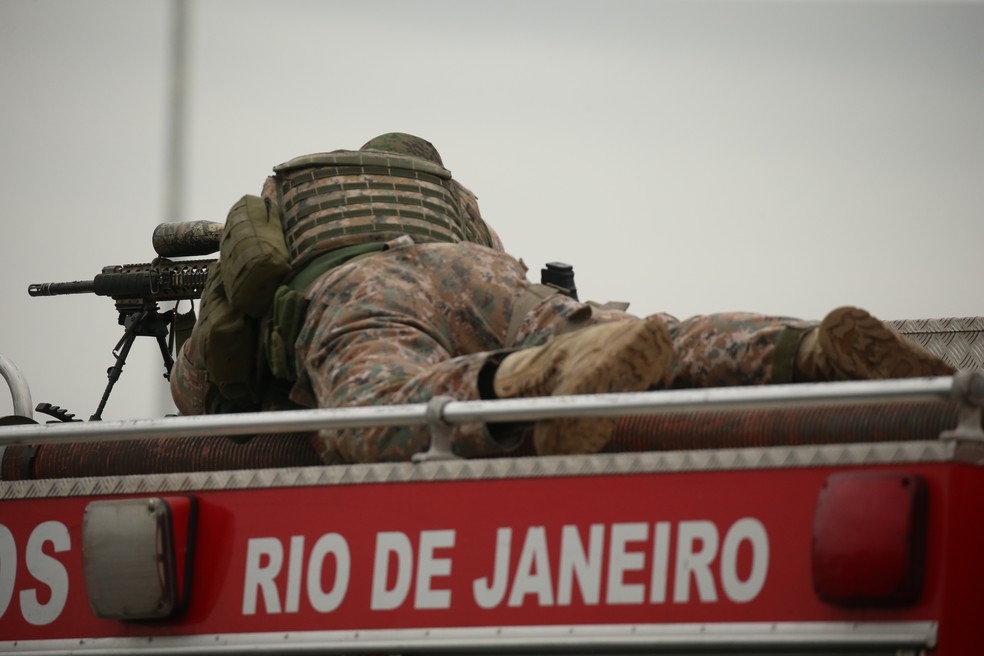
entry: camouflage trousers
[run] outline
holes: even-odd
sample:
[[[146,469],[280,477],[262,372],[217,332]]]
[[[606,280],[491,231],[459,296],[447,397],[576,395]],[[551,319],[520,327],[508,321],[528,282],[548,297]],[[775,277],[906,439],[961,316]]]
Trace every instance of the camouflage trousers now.
[[[390,242],[389,249],[330,270],[308,288],[309,311],[296,344],[299,377],[292,392],[293,400],[308,407],[343,407],[426,402],[437,394],[460,400],[478,400],[478,373],[492,359],[511,351],[505,340],[517,301],[529,287],[524,264],[504,253],[470,243],[416,245],[408,237]],[[773,382],[776,347],[786,329],[800,330],[813,324],[792,319],[740,313],[696,316],[682,321],[664,314],[674,339],[675,360],[671,385],[679,388],[763,384]],[[402,461],[429,446],[428,428],[420,427],[322,431],[315,446],[327,463]],[[521,321],[514,347],[538,346],[555,335],[597,323],[633,316],[621,311],[600,309],[557,293],[537,303]],[[456,425],[451,435],[454,452],[465,457],[503,455],[510,447],[495,441],[482,423]]]

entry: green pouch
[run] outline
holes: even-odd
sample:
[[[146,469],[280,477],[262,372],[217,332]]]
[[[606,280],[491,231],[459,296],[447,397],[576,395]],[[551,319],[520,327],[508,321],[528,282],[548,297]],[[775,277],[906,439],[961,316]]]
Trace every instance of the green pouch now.
[[[276,290],[291,270],[289,258],[277,206],[257,196],[246,195],[233,206],[228,215],[220,243],[220,258],[223,264],[222,278],[229,303],[238,310],[254,318],[262,317],[269,308]]]
[[[269,369],[276,378],[291,381],[296,379],[295,351],[294,344],[304,322],[309,301],[305,298],[303,293],[285,285],[279,287],[274,294],[272,314],[270,328],[265,335],[265,346]]]
[[[202,297],[199,319],[195,326],[191,339],[197,342],[194,351],[199,353],[208,377],[209,386],[226,399],[247,402],[253,399],[258,336],[256,322],[230,303],[225,293],[221,271],[222,263],[216,263],[211,269]]]
[[[227,304],[212,311],[212,321],[204,342],[204,354],[206,367],[210,380],[221,387],[236,384],[249,384],[254,378],[257,338],[257,331],[254,323],[231,305]]]

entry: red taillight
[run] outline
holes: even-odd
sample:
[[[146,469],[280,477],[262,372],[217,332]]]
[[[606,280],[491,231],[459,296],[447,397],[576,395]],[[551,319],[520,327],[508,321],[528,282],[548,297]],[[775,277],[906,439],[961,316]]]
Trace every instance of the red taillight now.
[[[820,493],[814,514],[812,552],[812,567],[814,587],[819,598],[826,602],[843,605],[895,606],[912,604],[918,599],[922,586],[926,532],[927,492],[925,481],[914,475],[896,472],[852,472],[830,475]]]

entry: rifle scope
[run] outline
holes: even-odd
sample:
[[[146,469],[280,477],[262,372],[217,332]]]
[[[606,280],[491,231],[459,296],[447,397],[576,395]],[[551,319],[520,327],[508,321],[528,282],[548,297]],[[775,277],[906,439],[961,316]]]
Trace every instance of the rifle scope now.
[[[224,224],[207,221],[191,221],[187,222],[163,223],[158,225],[153,232],[152,243],[155,250],[160,256],[169,258],[207,255],[219,251]]]

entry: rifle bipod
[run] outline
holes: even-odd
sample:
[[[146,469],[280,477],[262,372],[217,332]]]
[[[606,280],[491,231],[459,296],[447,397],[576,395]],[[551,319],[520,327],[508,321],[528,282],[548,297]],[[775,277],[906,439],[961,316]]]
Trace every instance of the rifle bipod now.
[[[120,325],[124,326],[124,334],[113,350],[115,364],[107,370],[108,382],[95,413],[90,417],[90,421],[99,420],[115,383],[119,380],[129,352],[136,337],[141,336],[151,336],[156,338],[165,364],[164,378],[168,380],[174,362],[168,344],[165,340],[169,333],[169,325],[173,322],[175,313],[173,309],[160,313],[156,303],[146,301],[141,304],[117,304]]]

